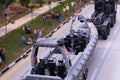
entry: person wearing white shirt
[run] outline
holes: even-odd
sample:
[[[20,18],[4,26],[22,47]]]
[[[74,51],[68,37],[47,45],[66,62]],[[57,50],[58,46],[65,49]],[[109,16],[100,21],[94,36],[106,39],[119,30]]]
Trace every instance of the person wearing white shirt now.
[[[69,6],[67,4],[66,8],[66,12],[70,11],[69,10]]]

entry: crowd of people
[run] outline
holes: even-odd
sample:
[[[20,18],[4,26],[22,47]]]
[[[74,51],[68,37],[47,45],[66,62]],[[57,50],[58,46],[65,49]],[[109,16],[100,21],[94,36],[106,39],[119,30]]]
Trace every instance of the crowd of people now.
[[[26,26],[26,25],[23,27],[23,30],[25,30],[25,32],[26,34],[34,34],[34,36],[32,36],[31,35],[28,37],[28,39],[26,39],[25,34],[23,34],[21,35],[21,42],[22,42],[22,44],[26,45],[33,44],[34,41],[33,41],[34,38],[37,39],[37,38],[40,38],[42,36],[42,29],[38,29],[36,28],[32,31],[28,25]],[[33,38],[33,37],[35,37]]]
[[[25,25],[23,28],[23,29],[25,32],[23,35],[22,33],[21,40],[22,44],[26,44],[25,45],[29,44],[33,44],[33,39],[36,39],[41,37],[42,35],[42,29],[40,29],[34,28],[33,32],[28,25]],[[46,23],[50,24],[51,19],[56,19],[54,20],[58,23],[61,22],[61,11],[57,10],[59,11],[56,11],[55,13],[51,11],[47,13],[42,15],[44,25],[46,25]],[[69,13],[69,6],[67,3],[64,7],[63,5],[63,15],[64,13],[67,14]],[[33,36],[29,36],[27,40],[26,38],[25,33],[28,34],[32,34],[31,33],[35,35]],[[74,2],[71,2],[71,6],[74,7],[75,3],[74,5]]]
[[[39,29],[35,28],[33,32],[35,37],[36,38],[40,38],[42,35],[42,29]]]
[[[54,14],[51,10],[49,13],[45,14],[43,14],[43,22],[44,24],[48,23],[49,24],[51,20],[52,19],[56,19],[56,23],[57,21],[59,23],[61,20],[61,12],[60,11],[56,11]]]

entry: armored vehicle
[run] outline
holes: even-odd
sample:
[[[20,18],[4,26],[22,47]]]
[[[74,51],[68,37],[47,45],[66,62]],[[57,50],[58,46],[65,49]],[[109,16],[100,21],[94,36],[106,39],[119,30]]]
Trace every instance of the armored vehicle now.
[[[96,27],[100,36],[102,36],[102,37],[105,41],[110,33],[110,27],[113,27],[116,21],[116,7],[117,9],[116,4],[116,0],[95,0],[94,4],[94,8],[95,12],[92,14],[91,19],[93,23]]]

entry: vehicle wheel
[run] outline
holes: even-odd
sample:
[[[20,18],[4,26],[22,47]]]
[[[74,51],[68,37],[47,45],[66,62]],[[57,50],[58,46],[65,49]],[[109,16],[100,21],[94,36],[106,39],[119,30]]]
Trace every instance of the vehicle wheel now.
[[[112,29],[114,25],[114,19],[112,19],[110,26]]]
[[[116,14],[114,17],[114,25],[116,22]]]
[[[88,75],[88,68],[86,68],[84,73],[83,76],[82,80],[86,80]]]
[[[114,24],[114,21],[112,20],[110,27],[113,28]]]
[[[107,33],[104,33],[104,35],[102,35],[102,39],[106,40],[108,36]]]
[[[110,26],[108,26],[107,36],[108,35],[110,34]]]
[[[85,79],[87,79],[88,73],[88,68],[86,68],[85,73]]]

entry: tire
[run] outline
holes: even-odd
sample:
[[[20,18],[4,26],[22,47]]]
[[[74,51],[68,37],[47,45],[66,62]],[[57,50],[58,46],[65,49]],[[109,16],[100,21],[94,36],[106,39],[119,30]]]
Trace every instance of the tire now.
[[[86,68],[85,73],[85,79],[87,79],[88,73],[88,68]]]
[[[116,22],[116,15],[115,13],[114,20],[114,25]]]
[[[82,78],[82,80],[86,80],[88,75],[88,68],[86,68]]]
[[[112,29],[114,26],[114,19],[112,19],[110,26]]]
[[[103,41],[104,40],[107,40],[108,36],[107,33],[104,33],[102,36]]]
[[[108,25],[107,31],[107,35],[111,34],[110,33],[110,26]]]

